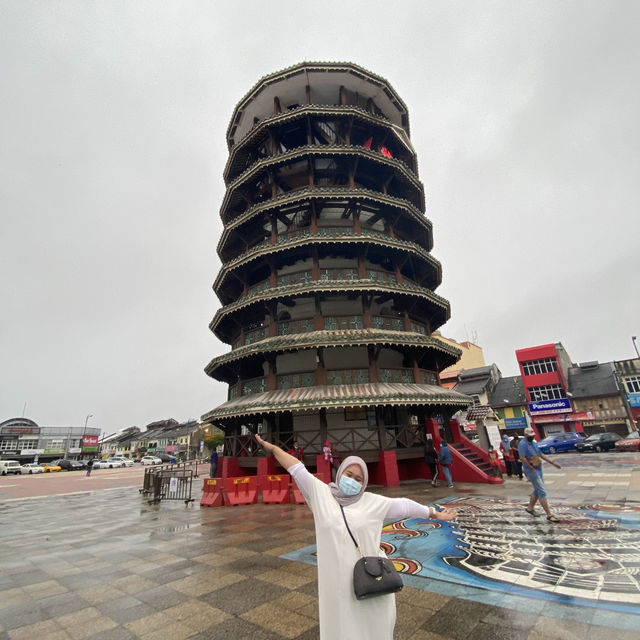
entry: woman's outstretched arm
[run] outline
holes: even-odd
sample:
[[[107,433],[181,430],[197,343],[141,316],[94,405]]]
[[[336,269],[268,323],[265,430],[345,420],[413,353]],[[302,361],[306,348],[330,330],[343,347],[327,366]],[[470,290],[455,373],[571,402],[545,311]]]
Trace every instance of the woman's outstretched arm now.
[[[396,498],[391,500],[385,519],[390,519],[419,517],[423,517],[430,520],[449,521],[453,520],[457,515],[457,510],[446,508],[439,512],[435,508],[420,504],[407,498]]]
[[[300,462],[297,458],[287,453],[277,445],[265,441],[260,436],[256,434],[255,437],[258,443],[262,446],[265,451],[274,455],[279,465],[287,470],[292,466]]]

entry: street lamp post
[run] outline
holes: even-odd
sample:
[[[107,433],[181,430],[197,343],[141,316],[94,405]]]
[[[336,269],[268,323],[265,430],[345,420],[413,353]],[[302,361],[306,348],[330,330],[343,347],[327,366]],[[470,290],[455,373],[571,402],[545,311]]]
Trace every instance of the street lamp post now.
[[[84,427],[80,445],[81,452],[80,456],[82,457],[83,453],[83,449],[84,439],[86,432],[87,424],[90,417],[93,417],[93,414],[88,414],[85,419]]]
[[[637,337],[636,336],[632,336],[632,341],[638,358],[640,358],[640,354],[638,350],[638,345],[637,347],[636,341]]]

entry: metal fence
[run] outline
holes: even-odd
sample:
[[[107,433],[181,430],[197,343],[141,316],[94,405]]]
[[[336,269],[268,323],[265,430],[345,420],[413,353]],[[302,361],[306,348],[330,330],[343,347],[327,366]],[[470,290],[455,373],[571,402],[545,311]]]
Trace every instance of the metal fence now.
[[[182,500],[187,505],[193,501],[192,494],[193,478],[197,476],[197,465],[195,465],[195,474],[193,465],[182,464],[174,465],[151,466],[146,468],[140,493],[150,498],[150,502],[157,503],[163,500]]]

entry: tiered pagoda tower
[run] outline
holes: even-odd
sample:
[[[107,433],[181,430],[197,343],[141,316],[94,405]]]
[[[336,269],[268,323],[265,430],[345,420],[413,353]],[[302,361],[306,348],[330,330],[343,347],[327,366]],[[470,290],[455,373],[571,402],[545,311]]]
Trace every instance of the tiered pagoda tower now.
[[[395,451],[399,460],[423,456],[419,435],[426,420],[440,415],[445,419],[470,403],[469,397],[438,387],[438,372],[457,361],[461,352],[430,335],[449,318],[449,302],[434,293],[441,281],[441,265],[432,255],[432,224],[425,216],[424,188],[418,177],[417,158],[409,137],[409,119],[406,105],[386,80],[352,63],[302,63],[262,78],[236,106],[227,133],[229,158],[223,174],[227,188],[220,214],[225,227],[217,249],[223,265],[213,287],[222,304],[209,326],[216,336],[231,347],[229,352],[212,360],[205,369],[209,376],[229,385],[228,400],[202,417],[226,431],[225,456],[239,456],[250,467],[253,453],[247,433],[259,431],[288,448],[296,437],[308,455],[319,453],[326,438],[344,455],[353,451],[373,462],[383,452]]]

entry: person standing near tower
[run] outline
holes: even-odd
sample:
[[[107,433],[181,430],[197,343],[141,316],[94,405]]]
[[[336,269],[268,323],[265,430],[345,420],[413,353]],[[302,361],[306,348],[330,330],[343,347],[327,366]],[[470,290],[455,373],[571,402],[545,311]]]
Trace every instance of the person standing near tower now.
[[[256,439],[266,452],[274,455],[278,464],[288,471],[305,497],[314,517],[317,550],[320,640],[336,640],[340,638],[360,638],[368,640],[392,640],[396,617],[395,594],[388,594],[362,600],[356,598],[353,585],[353,568],[360,555],[356,549],[345,524],[346,520],[364,556],[385,556],[380,549],[381,530],[385,519],[421,517],[432,520],[452,521],[458,512],[446,508],[440,511],[405,498],[390,498],[365,491],[368,480],[367,466],[360,457],[347,456],[338,469],[335,482],[328,485],[312,475],[301,462],[280,448],[256,435]]]
[[[541,453],[535,441],[535,432],[532,427],[528,427],[524,430],[525,440],[520,441],[518,448],[520,459],[523,465],[524,473],[527,478],[532,485],[533,490],[530,496],[529,505],[525,509],[530,515],[535,516],[539,515],[534,511],[535,504],[539,501],[550,522],[559,522],[559,519],[553,515],[548,505],[546,489],[544,483],[542,468],[542,460],[545,460],[560,470],[560,465],[552,461],[548,457]]]

